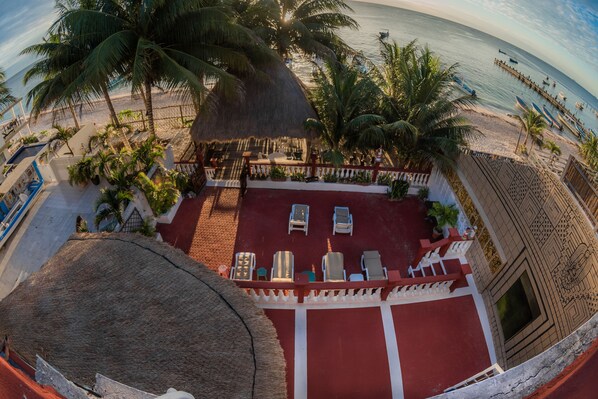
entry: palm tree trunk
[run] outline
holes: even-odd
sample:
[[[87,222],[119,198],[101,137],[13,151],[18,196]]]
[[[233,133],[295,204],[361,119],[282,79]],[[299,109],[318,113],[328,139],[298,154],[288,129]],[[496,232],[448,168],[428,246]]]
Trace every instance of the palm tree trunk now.
[[[107,86],[105,82],[101,82],[101,88],[111,116],[111,118],[115,126],[119,128],[120,124],[114,108],[110,97],[109,94]]]
[[[148,118],[148,129],[151,137],[155,137],[155,132],[152,101],[151,90],[151,83],[148,79],[145,82],[145,98],[146,114]]]
[[[72,117],[74,121],[75,127],[78,130],[80,130],[80,127],[78,119],[73,105],[71,101],[69,99],[68,102],[68,106],[71,113]]]

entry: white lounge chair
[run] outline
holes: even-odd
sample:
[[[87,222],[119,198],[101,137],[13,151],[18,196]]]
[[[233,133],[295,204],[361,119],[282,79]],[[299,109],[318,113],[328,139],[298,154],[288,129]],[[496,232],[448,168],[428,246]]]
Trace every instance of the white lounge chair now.
[[[426,277],[424,269],[428,266],[431,270],[433,275],[436,276],[436,274],[433,266],[431,262],[426,258],[422,258],[417,267],[415,269],[411,266],[409,266],[408,271],[408,275],[411,277],[415,277],[415,272],[421,272],[423,277]]]
[[[246,252],[240,252],[235,254],[235,263],[230,272],[230,279],[237,280],[252,280],[253,276],[253,272],[255,268],[256,264],[256,258],[254,253]]]
[[[338,252],[328,252],[322,259],[322,269],[325,282],[346,281],[346,273],[344,269],[344,258],[342,253]]]
[[[288,251],[279,251],[274,254],[273,259],[273,266],[271,270],[271,282],[294,282],[294,256],[292,252]]]
[[[306,236],[308,234],[309,218],[309,205],[293,204],[292,207],[289,218],[288,233],[289,235],[292,230],[299,230],[304,231]]]
[[[353,229],[353,220],[348,207],[334,207],[333,224],[333,236],[337,233],[349,233],[352,237]]]
[[[364,251],[361,257],[361,269],[365,272],[367,280],[388,280],[388,275],[387,268],[382,265],[381,261],[381,257],[378,251]]]

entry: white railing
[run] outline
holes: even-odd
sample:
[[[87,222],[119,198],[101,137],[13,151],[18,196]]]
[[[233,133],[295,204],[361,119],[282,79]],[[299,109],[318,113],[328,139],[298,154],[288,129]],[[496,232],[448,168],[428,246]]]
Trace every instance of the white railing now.
[[[464,256],[472,244],[474,240],[467,240],[463,241],[455,241],[450,244],[444,257],[455,257]]]
[[[215,168],[205,168],[205,172],[206,178],[208,181],[212,181],[215,180]]]
[[[197,167],[195,163],[175,163],[175,169],[179,172],[187,174],[189,176],[193,175],[195,173],[196,167]]]
[[[405,298],[432,295],[445,294],[450,292],[450,288],[455,280],[450,280],[444,281],[426,283],[402,286],[398,286],[392,289],[388,296],[388,300]]]
[[[287,177],[299,173],[303,174],[305,178],[316,177],[323,180],[326,175],[335,175],[339,181],[352,181],[359,176],[368,177],[362,182],[368,184],[376,184],[372,180],[375,169],[372,167],[356,167],[347,165],[336,168],[332,165],[316,165],[315,169],[315,173],[312,177],[312,166],[307,164],[294,165],[292,164],[275,164],[267,162],[262,163],[258,161],[250,164],[251,174],[255,176],[262,176],[269,177],[273,167],[282,168]],[[377,175],[390,175],[393,180],[404,180],[409,182],[411,186],[418,187],[430,186],[430,173],[413,172],[398,170],[391,168],[380,168]]]
[[[378,286],[373,286],[372,282],[365,282],[361,289],[357,283],[345,282],[338,283],[339,288],[330,288],[330,283],[311,283],[307,286],[296,285],[293,283],[287,284],[282,288],[277,288],[274,282],[272,289],[264,288],[269,283],[259,282],[259,287],[252,287],[252,282],[244,282],[241,286],[255,302],[262,305],[271,304],[296,304],[300,302],[297,290],[304,290],[303,303],[312,305],[321,304],[338,304],[379,303],[384,300],[399,301],[407,298],[433,295],[448,294],[452,285],[458,277],[455,275],[446,280],[438,281],[437,277],[428,278],[437,281],[426,281],[420,277],[418,283],[406,284],[403,279],[400,283],[384,281],[380,282]],[[383,300],[385,289],[388,294]],[[319,284],[323,285],[322,289],[317,288]]]
[[[444,392],[448,392],[474,384],[479,382],[496,376],[505,372],[503,370],[499,365],[495,363],[495,364],[469,378],[463,381],[444,390]]]

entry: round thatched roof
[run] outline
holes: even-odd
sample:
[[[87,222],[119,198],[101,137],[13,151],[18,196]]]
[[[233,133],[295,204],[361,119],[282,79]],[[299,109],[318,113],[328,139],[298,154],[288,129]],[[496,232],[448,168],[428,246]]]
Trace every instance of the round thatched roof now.
[[[230,281],[222,278],[170,246],[139,235],[127,234],[78,234],[72,236],[53,258],[0,302],[0,334],[11,334],[12,344],[16,351],[33,365],[37,353],[73,381],[92,386],[98,373],[136,388],[155,393],[163,393],[170,387],[189,392],[198,398],[286,398],[285,365],[282,351],[272,324],[252,300]]]
[[[213,90],[208,96],[206,103],[210,105],[202,110],[191,127],[191,133],[195,142],[227,141],[252,137],[259,138],[291,137],[296,138],[310,138],[312,134],[302,127],[306,118],[316,118],[316,115],[299,80],[282,62],[275,61],[262,68],[261,72],[243,80],[244,92],[244,97],[235,101],[222,99]]]

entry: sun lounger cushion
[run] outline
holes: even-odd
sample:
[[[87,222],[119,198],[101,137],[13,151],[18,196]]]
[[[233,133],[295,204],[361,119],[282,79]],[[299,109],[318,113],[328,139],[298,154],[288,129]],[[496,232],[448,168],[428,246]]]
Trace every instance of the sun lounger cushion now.
[[[305,222],[306,220],[306,215],[308,211],[308,210],[307,206],[301,205],[295,205],[294,207],[293,220],[295,222]]]
[[[251,271],[252,263],[252,253],[246,252],[242,252],[237,254],[237,261],[235,267],[235,274],[234,278],[240,280],[250,280],[252,276],[250,275]]]
[[[363,255],[364,257],[364,265],[368,272],[369,280],[382,280],[386,278],[381,262],[380,255],[378,251],[364,251]]]
[[[293,281],[293,263],[294,261],[292,252],[288,251],[278,251],[274,256],[272,275],[271,281]]]
[[[326,256],[326,281],[345,281],[343,270],[344,272],[344,261],[343,254],[339,252],[329,252]]]

